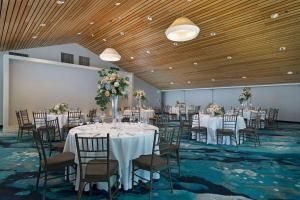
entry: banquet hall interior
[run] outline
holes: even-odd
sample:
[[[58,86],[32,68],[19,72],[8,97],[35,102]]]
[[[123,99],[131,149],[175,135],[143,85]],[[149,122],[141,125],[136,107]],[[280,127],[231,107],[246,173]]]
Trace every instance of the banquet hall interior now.
[[[107,199],[130,200],[148,199],[201,200],[228,200],[269,199],[300,200],[300,0],[87,0],[0,0],[0,200],[36,200]]]

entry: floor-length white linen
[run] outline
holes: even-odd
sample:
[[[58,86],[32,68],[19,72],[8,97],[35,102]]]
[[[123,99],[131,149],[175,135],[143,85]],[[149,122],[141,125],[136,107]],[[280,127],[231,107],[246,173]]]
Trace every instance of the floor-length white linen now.
[[[75,161],[78,165],[78,160],[76,147],[75,134],[77,134],[82,137],[104,137],[108,132],[110,135],[110,151],[111,159],[116,159],[119,163],[119,168],[120,180],[124,190],[132,189],[131,182],[131,170],[132,168],[131,161],[139,156],[152,153],[152,149],[155,130],[159,131],[157,127],[151,125],[147,125],[132,123],[120,123],[118,129],[112,128],[113,124],[109,123],[99,124],[101,123],[95,123],[97,124],[92,124],[78,127],[71,129],[67,137],[64,152],[72,152],[76,155],[75,157]],[[97,183],[97,187],[100,189],[107,189],[107,185],[103,183]],[[78,190],[79,182],[79,167],[77,173],[77,177],[75,185],[75,189]],[[140,175],[145,178],[149,178],[149,173],[145,171],[140,171]]]
[[[221,116],[217,116],[215,117],[205,114],[199,114],[200,118],[200,122],[201,126],[206,127],[207,127],[207,144],[217,144],[217,136],[216,131],[218,128],[222,128],[222,118]],[[237,119],[236,134],[236,138],[238,142],[238,130],[245,128],[246,128],[246,125],[243,117],[238,117]],[[194,114],[193,119],[192,127],[197,127],[198,125],[198,119],[196,114],[195,116]],[[201,141],[199,135],[194,132],[192,134],[192,139],[196,139],[197,141]],[[226,137],[223,142],[225,144],[229,144],[230,142],[229,137]]]

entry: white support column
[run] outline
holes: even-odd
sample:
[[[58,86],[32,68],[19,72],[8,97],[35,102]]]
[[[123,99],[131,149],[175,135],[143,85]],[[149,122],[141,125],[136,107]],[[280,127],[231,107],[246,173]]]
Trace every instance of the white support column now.
[[[9,131],[9,55],[5,54],[3,57],[3,132],[5,132]]]

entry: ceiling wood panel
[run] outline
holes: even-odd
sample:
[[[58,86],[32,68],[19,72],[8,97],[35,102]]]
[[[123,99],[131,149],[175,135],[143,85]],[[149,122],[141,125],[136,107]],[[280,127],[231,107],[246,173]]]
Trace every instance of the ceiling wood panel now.
[[[37,47],[74,42],[80,44],[97,54],[101,53],[105,48],[110,46],[116,49],[123,58],[115,63],[127,71],[134,73],[140,78],[161,89],[167,89],[260,84],[283,83],[300,83],[300,1],[296,0],[202,0],[193,0],[189,2],[184,0],[65,0],[65,4],[59,6],[55,0],[1,0],[0,7],[0,51]],[[186,16],[201,28],[201,32],[197,38],[191,41],[174,44],[166,38],[164,31],[179,16]],[[271,13],[279,13],[279,18],[271,19]],[[279,47],[286,47],[286,51],[279,51]],[[287,75],[287,71],[293,71],[294,75]],[[150,22],[146,16],[150,16],[154,19]],[[210,32],[215,32],[217,36],[211,36]],[[122,4],[116,6],[117,1]],[[230,61],[226,56],[231,56]],[[247,79],[241,79],[244,75]],[[42,24],[47,24],[43,28]],[[169,67],[174,67],[170,71]],[[191,80],[191,84],[186,83]],[[173,86],[169,82],[174,82]]]

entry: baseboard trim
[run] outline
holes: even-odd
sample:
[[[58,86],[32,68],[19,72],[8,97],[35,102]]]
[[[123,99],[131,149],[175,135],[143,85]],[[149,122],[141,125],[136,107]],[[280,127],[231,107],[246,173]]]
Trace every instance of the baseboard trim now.
[[[300,122],[292,121],[288,121],[280,120],[275,121],[278,122],[282,122],[287,123],[300,124]]]

